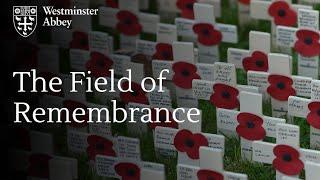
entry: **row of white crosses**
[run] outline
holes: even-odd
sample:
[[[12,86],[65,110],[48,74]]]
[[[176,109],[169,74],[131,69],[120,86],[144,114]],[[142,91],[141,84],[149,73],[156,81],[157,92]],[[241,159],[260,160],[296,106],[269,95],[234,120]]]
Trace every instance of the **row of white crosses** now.
[[[249,34],[249,50],[246,50],[234,48],[228,48],[228,62],[233,64],[239,69],[243,69],[246,71],[250,70],[261,71],[268,71],[268,54],[270,53],[271,49],[271,37],[269,33],[260,32],[256,31],[250,31]]]
[[[316,10],[300,9],[298,11],[298,28],[290,27],[278,26],[277,29],[276,36],[277,40],[277,44],[284,47],[293,48],[293,46],[298,54],[298,74],[302,76],[313,77],[311,78],[318,79],[319,77],[319,59],[320,51],[319,38],[320,34],[319,27],[319,11]]]
[[[198,45],[199,50],[199,57],[198,62],[205,63],[212,63],[220,61],[219,50],[218,46],[221,42],[234,43],[238,42],[237,30],[237,26],[233,25],[223,24],[215,22],[214,10],[214,6],[206,4],[196,3],[194,5],[195,20],[186,19],[182,18],[176,18],[175,23],[177,27],[178,35],[184,38],[183,40],[187,40],[196,41]]]
[[[157,26],[157,24],[161,21],[158,15],[143,13],[139,13],[139,0],[119,0],[119,9],[103,7],[99,7],[99,24],[111,28],[116,28],[121,31],[120,38],[120,48],[123,49],[135,51],[136,47],[136,40],[140,38],[140,32],[155,34]]]
[[[12,168],[17,171],[25,172],[29,169],[31,174],[28,174],[28,179],[37,179],[41,178],[45,179],[60,180],[60,179],[69,180],[78,179],[78,164],[77,159],[54,155],[54,146],[53,137],[51,134],[27,130],[29,131],[30,139],[31,151],[22,150],[16,149],[9,149],[9,157],[10,161],[9,169]],[[23,138],[28,138],[27,136]],[[48,164],[44,163],[48,162]]]
[[[268,72],[248,71],[247,77],[248,79],[248,85],[255,86],[260,88],[260,92],[266,96],[270,95],[271,97],[272,113],[273,117],[282,117],[287,115],[287,101],[289,96],[292,95],[305,96],[310,97],[310,89],[312,78],[297,76],[291,76],[291,57],[287,55],[274,53],[268,53]]]
[[[318,179],[319,175],[320,151],[305,149],[300,148],[300,131],[298,126],[279,123],[276,127],[276,144],[266,142],[258,141],[254,141],[252,145],[253,147],[252,151],[253,153],[253,161],[269,164],[272,164],[276,171],[276,179],[297,178],[301,172],[303,168],[306,170],[306,179],[309,180]]]
[[[320,100],[320,81],[318,80],[313,80],[311,84],[311,99],[307,99],[299,97],[294,96],[290,96],[288,102],[288,114],[291,116],[303,118],[307,119],[308,123],[310,126],[310,147],[314,149],[320,148],[320,132],[319,123],[316,122],[319,121],[319,112],[320,106],[319,108]]]
[[[140,158],[140,148],[138,139],[128,138],[123,137],[121,140],[118,140],[119,146],[123,149],[120,149],[120,153],[118,157],[114,157],[101,155],[97,155],[95,161],[95,168],[99,176],[106,177],[111,177],[123,179],[128,179],[128,178],[144,180],[152,179],[161,180],[165,180],[165,168],[163,164],[142,161]],[[134,156],[131,155],[134,154]]]
[[[285,48],[287,47],[276,46],[276,27],[277,25],[286,24],[290,24],[290,26],[295,26],[297,18],[297,10],[300,9],[313,9],[311,8],[313,7],[304,5],[296,4],[291,4],[292,0],[274,0],[270,1],[256,0],[252,0],[250,4],[250,14],[252,18],[257,19],[264,20],[268,20],[272,21],[272,28],[271,32],[272,36],[272,42],[273,47],[278,48],[281,52],[286,53],[291,53],[291,49]],[[292,20],[292,21],[286,17],[291,16]],[[274,11],[274,14],[270,13],[270,11]]]
[[[285,119],[276,118],[272,117],[264,116],[262,112],[263,106],[262,96],[263,95],[249,92],[240,92],[240,111],[230,110],[218,108],[217,113],[217,127],[219,132],[226,135],[236,136],[240,136],[241,140],[241,155],[243,159],[252,160],[252,141],[262,140],[266,137],[276,137],[276,125],[279,123],[286,123]]]

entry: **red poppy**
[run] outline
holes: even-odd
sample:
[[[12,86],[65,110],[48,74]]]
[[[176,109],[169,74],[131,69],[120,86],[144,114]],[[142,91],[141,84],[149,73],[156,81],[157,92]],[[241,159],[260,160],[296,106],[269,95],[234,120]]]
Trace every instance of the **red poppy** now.
[[[313,127],[317,129],[320,129],[320,102],[312,102],[310,103],[309,103],[308,107],[310,111],[310,112],[307,116],[307,122]]]
[[[105,0],[106,6],[109,7],[114,8],[118,8],[118,4],[117,0]]]
[[[119,22],[117,24],[117,30],[121,32],[123,34],[129,36],[134,36],[140,34],[142,30],[142,26],[139,22],[139,20],[137,16],[131,12],[130,11],[122,10],[117,13],[117,18]]]
[[[250,71],[248,70],[255,71],[260,71],[267,72],[268,70],[268,56],[264,52],[258,51],[254,51],[250,57],[247,57],[243,59],[243,66],[246,71]]]
[[[20,68],[21,67],[31,69],[35,69],[37,66],[38,56],[38,52],[39,48],[34,44],[28,42],[22,41],[24,42],[18,42],[16,45],[16,61]]]
[[[198,180],[223,180],[224,178],[223,174],[210,170],[199,170],[197,173]]]
[[[293,26],[296,25],[297,19],[297,14],[295,10],[290,8],[290,5],[285,1],[274,1],[270,6],[268,10],[269,15],[273,17],[274,19],[274,23],[277,25],[289,26]]]
[[[88,145],[87,149],[87,153],[89,157],[90,160],[95,160],[96,155],[112,156],[115,157],[116,155],[115,151],[113,149],[113,142],[105,138],[95,135],[89,135],[87,139]]]
[[[28,176],[42,178],[49,178],[49,161],[52,157],[46,154],[33,154],[29,156],[28,174]]]
[[[108,77],[110,76],[110,72],[109,70],[113,64],[113,61],[108,57],[98,52],[92,52],[91,55],[91,59],[86,63],[86,67],[88,71],[91,71],[92,75],[97,78],[100,77]]]
[[[196,4],[197,0],[178,0],[176,3],[177,8],[181,10],[181,17],[189,19],[194,19],[194,12],[193,7],[195,2]]]
[[[213,86],[214,93],[213,93],[210,98],[210,102],[214,105],[219,108],[230,109],[234,109],[238,107],[239,107],[239,102],[238,97],[239,91],[235,88],[231,86],[223,84],[218,83]]]
[[[141,85],[133,82],[130,83],[132,83],[132,87],[131,87],[133,92],[121,92],[120,95],[121,100],[126,104],[130,103],[128,102],[143,104],[148,104],[148,99],[146,95],[146,93],[141,87]],[[128,89],[129,85],[129,82],[125,82],[121,85],[123,89]]]
[[[122,180],[140,180],[140,168],[136,164],[130,163],[119,163],[115,165],[115,170],[118,175],[122,177]]]
[[[238,0],[238,2],[240,2],[242,4],[249,5],[251,0]]]
[[[29,151],[31,150],[31,146],[29,130],[23,127],[19,127],[21,126],[17,127],[14,127],[13,130],[13,143],[14,147],[20,149],[24,150]]]
[[[295,44],[294,47],[295,50],[302,55],[306,57],[311,57],[320,55],[320,44],[319,40],[320,38],[320,34],[317,32],[311,30],[307,30],[305,29],[303,30],[298,30],[296,33],[296,35],[298,39]]]
[[[175,62],[172,67],[174,72],[173,81],[175,84],[177,86],[181,88],[188,89],[192,88],[192,81],[195,79],[201,79],[201,78],[197,73],[197,67],[194,65],[190,63],[184,62]]]
[[[158,126],[163,127],[175,128],[176,129],[178,128],[178,124],[177,122],[173,120],[172,115],[172,114],[169,110],[169,116],[168,121],[169,119],[170,123],[164,122],[167,121],[166,111],[163,110],[159,112],[159,121],[161,122],[153,123],[149,123],[149,127],[152,129],[154,129]],[[157,114],[156,110],[152,109],[151,112],[151,118],[152,122],[156,121],[157,119]]]
[[[83,128],[88,126],[87,122],[89,119],[88,113],[87,113],[84,115],[79,115],[77,116],[77,120],[86,120],[82,123],[78,123],[73,120],[73,116],[72,115],[74,110],[77,108],[87,109],[87,106],[79,102],[71,100],[66,100],[63,102],[63,106],[69,110],[69,120],[72,122],[68,124],[68,125],[74,128]],[[62,115],[63,117],[66,115]]]
[[[299,153],[297,150],[287,145],[276,145],[278,146],[274,147],[273,152],[276,157],[273,161],[273,167],[280,172],[286,175],[293,176],[293,175],[297,175],[301,172],[304,167],[304,166],[303,162],[299,159],[300,154]]]
[[[208,146],[208,141],[206,138],[206,137],[199,133],[193,134],[191,131],[184,129],[178,132],[174,138],[174,145],[178,151],[182,152],[186,152],[189,158],[194,159],[199,159],[199,150],[200,146]]]
[[[156,46],[156,52],[153,56],[153,59],[160,60],[173,60],[173,51],[172,46],[171,44],[163,43],[158,43]]]
[[[236,131],[240,137],[244,138],[251,141],[257,140],[261,140],[266,136],[266,132],[264,128],[262,127],[263,123],[263,119],[260,117],[256,115],[249,113],[239,113],[237,117],[237,122],[238,120],[239,124],[236,129]]]
[[[49,82],[52,78],[57,77],[58,77],[57,75],[51,72],[45,71],[38,73],[38,76],[44,78],[46,81],[47,85],[49,85]],[[49,89],[47,94],[54,96],[57,96],[61,97],[63,96],[62,87],[61,85],[53,85],[53,88],[56,90],[60,90],[58,89],[62,90],[59,92],[54,92],[50,90]],[[42,89],[42,86],[40,86],[38,87],[36,88],[40,90]]]
[[[74,31],[73,34],[73,38],[71,42],[70,43],[70,48],[75,49],[89,50],[89,42],[87,33],[78,31]]]
[[[268,81],[270,84],[268,88],[267,87],[267,92],[269,93],[271,97],[280,101],[287,101],[289,97],[289,96],[293,96],[297,94],[296,93],[295,88],[294,90],[292,86],[293,82],[294,81],[290,78],[285,76],[279,75],[271,75],[268,77]]]
[[[198,42],[203,45],[207,46],[211,46],[216,45],[220,43],[222,39],[222,34],[220,31],[216,30],[212,24],[206,23],[198,23],[193,26],[193,30],[198,36]]]

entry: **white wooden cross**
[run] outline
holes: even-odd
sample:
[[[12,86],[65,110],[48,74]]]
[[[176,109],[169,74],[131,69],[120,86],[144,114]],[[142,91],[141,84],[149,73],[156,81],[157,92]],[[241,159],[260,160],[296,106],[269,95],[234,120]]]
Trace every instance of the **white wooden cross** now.
[[[277,33],[276,31],[277,39],[277,44],[283,46],[289,47],[290,48],[294,48],[298,55],[298,74],[302,76],[313,77],[311,78],[318,79],[319,77],[319,66],[320,46],[319,39],[314,38],[313,36],[320,36],[319,21],[319,11],[316,10],[300,9],[298,11],[298,28],[279,26],[277,28]],[[311,34],[315,34],[312,36]]]
[[[196,78],[200,78],[199,76],[197,67],[194,65],[196,64],[194,52],[194,48],[193,43],[181,42],[173,42],[173,53],[174,61],[165,61],[153,60],[153,71],[154,77],[157,77],[163,69],[168,69],[169,73],[166,77],[167,80],[173,80],[175,86],[177,103],[179,107],[197,107],[197,101],[194,97],[192,93],[192,80]]]
[[[277,124],[276,140],[276,144],[266,142],[258,141],[253,141],[253,161],[269,164],[272,164],[276,170],[276,174],[277,179],[281,179],[284,176],[289,176],[294,178],[298,176],[301,172],[304,167],[308,169],[308,162],[320,163],[320,151],[306,149],[300,148],[300,140],[299,142],[300,134],[299,127],[294,125],[284,124]],[[318,172],[313,172],[307,175],[312,179],[316,179],[318,178],[311,175],[312,174],[317,175]]]
[[[287,100],[290,95],[310,96],[310,92],[311,78],[298,76],[291,76],[290,60],[291,60],[290,56],[282,54],[272,53],[268,53],[269,65],[269,71],[265,72],[249,71],[247,75],[248,85],[259,87],[261,92],[266,96],[271,96],[272,112],[273,117],[282,117],[287,115]]]
[[[250,0],[237,0],[238,2],[237,1],[238,7],[238,20],[240,25],[244,25],[248,24],[252,22],[252,20],[250,16]],[[235,2],[231,2],[229,3],[233,3]]]
[[[199,166],[199,148],[202,146],[207,146],[213,148],[221,149],[223,153],[224,151],[225,137],[221,135],[218,135],[206,133],[201,133],[201,113],[191,116],[193,120],[200,120],[196,124],[189,121],[185,121],[179,124],[179,129],[170,128],[164,127],[156,127],[154,136],[155,140],[154,141],[156,150],[162,154],[172,156],[172,152],[178,151],[178,164],[181,164],[195,166]],[[186,120],[188,115],[185,113],[179,111],[177,118],[179,120]],[[188,109],[182,108],[186,110]]]
[[[228,62],[233,64],[237,67],[235,68],[243,69],[246,71],[252,70],[259,71],[263,71],[267,72],[268,70],[268,53],[270,53],[271,49],[271,37],[269,33],[260,32],[256,31],[250,31],[249,36],[249,50],[246,50],[234,48],[228,48]]]
[[[59,156],[54,155],[54,148],[53,137],[51,134],[34,131],[29,131],[31,146],[31,151],[27,151],[16,149],[9,149],[9,159],[11,159],[11,166],[8,168],[13,168],[19,171],[25,172],[29,168],[34,169],[38,166],[42,166],[45,170],[45,165],[36,163],[43,163],[41,162],[30,162],[30,158],[40,156],[47,156],[51,158],[48,161],[48,173],[49,171],[48,177],[36,177],[28,176],[28,179],[38,179],[40,178],[56,180],[62,179],[69,180],[78,179],[78,164],[77,159]],[[41,174],[45,172],[36,172],[34,172]]]
[[[276,137],[276,125],[279,123],[285,123],[285,119],[276,118],[264,116],[262,112],[263,106],[262,95],[254,93],[246,92],[240,92],[240,112],[238,111],[223,109],[217,109],[217,125],[218,131],[224,134],[234,136],[239,136],[241,139],[241,154],[243,159],[252,160],[252,142],[257,140],[261,141],[266,137]]]
[[[198,64],[199,70],[203,70],[200,74],[210,75],[206,76],[202,75],[203,78],[200,80],[194,80],[192,85],[193,93],[196,99],[200,99],[209,101],[217,108],[231,109],[235,109],[239,108],[240,103],[238,97],[241,91],[247,91],[257,93],[260,91],[257,87],[242,85],[237,85],[236,72],[235,65],[229,63],[217,62],[212,65],[202,64]]]
[[[277,24],[278,25],[291,26],[295,26],[297,22],[297,9],[312,9],[312,7],[310,6],[301,5],[297,4],[291,4],[292,0],[274,0],[270,1],[256,0],[252,0],[250,4],[250,13],[251,17],[255,19],[266,20],[272,21],[272,28],[271,32],[272,36],[272,44],[274,48],[278,48],[281,52],[290,54],[291,53],[291,49],[285,48],[287,47],[276,46],[276,33],[275,33]],[[269,11],[273,11],[272,13]]]
[[[136,47],[136,40],[139,39],[141,32],[151,33],[152,34],[156,32],[157,24],[161,21],[158,15],[143,13],[139,13],[139,0],[119,0],[119,9],[103,7],[99,7],[99,24],[111,28],[116,28],[121,31],[120,34],[120,48],[123,49],[135,51]]]
[[[217,149],[208,147],[200,147],[199,151],[200,157],[200,161],[199,166],[192,166],[188,165],[180,164],[177,165],[177,179],[180,180],[184,180],[205,179],[223,179],[230,180],[234,179],[243,180],[247,180],[248,178],[246,174],[235,173],[233,172],[225,171],[223,165],[223,159],[224,153],[221,149]]]
[[[176,18],[175,23],[177,26],[178,35],[184,37],[194,40],[197,42],[199,49],[199,57],[198,62],[205,63],[213,63],[220,60],[218,45],[221,42],[234,43],[238,42],[237,30],[237,26],[233,25],[223,24],[215,22],[214,11],[214,6],[206,4],[195,3],[194,7],[195,15],[195,20],[191,20],[182,18]]]
[[[219,0],[196,0],[187,2],[183,2],[183,0],[158,0],[158,8],[161,18],[165,20],[171,20],[175,18],[176,17],[176,13],[181,13],[181,17],[184,18],[189,19],[193,19],[194,14],[193,13],[193,7],[194,3],[197,3],[210,4],[215,6],[215,15],[216,17],[220,17],[221,15],[221,1]],[[185,7],[184,10],[190,12],[188,13],[182,12],[182,9],[179,8],[180,7]],[[188,14],[187,16],[184,14]],[[178,3],[179,5],[179,7],[178,8]]]
[[[288,114],[291,116],[303,118],[308,119],[308,117],[309,113],[311,115],[312,112],[310,108],[310,104],[320,104],[320,81],[318,80],[313,80],[311,84],[311,99],[307,99],[299,97],[294,96],[290,96],[288,100]],[[316,122],[315,120],[311,121],[307,120],[310,126],[310,147],[314,149],[320,148],[320,131],[319,127],[315,124]],[[317,108],[313,109],[314,114],[317,115],[316,113],[317,113],[316,109]],[[311,117],[309,117],[310,120],[312,118]]]
[[[95,161],[95,168],[98,175],[104,177],[110,177],[124,179],[130,178],[134,179],[147,180],[152,179],[161,180],[165,180],[165,169],[163,164],[161,164],[150,162],[145,162],[141,160],[141,155],[139,139],[122,137],[118,138],[118,156],[114,157],[101,155],[97,155]]]
[[[173,61],[172,43],[176,41],[177,41],[177,30],[175,25],[159,23],[157,25],[157,42],[155,42],[144,40],[137,40],[136,51],[136,53],[139,53],[152,57],[152,59],[158,60]]]

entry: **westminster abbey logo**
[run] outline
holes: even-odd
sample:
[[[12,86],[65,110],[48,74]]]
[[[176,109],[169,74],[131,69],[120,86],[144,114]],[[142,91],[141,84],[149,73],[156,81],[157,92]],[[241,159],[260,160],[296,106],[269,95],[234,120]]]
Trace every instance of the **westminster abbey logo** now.
[[[21,36],[26,37],[30,36],[34,31],[37,25],[37,6],[14,6],[13,9],[13,23],[16,30]]]

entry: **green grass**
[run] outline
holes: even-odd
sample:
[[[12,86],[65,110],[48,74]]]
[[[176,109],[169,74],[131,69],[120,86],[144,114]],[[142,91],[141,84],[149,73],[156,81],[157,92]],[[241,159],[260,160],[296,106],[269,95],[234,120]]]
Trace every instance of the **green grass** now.
[[[224,168],[229,171],[248,174],[249,179],[260,180],[264,180],[275,179],[275,172],[271,166],[257,163],[249,162],[241,158],[240,143],[238,139],[232,138],[226,138],[226,148],[224,160]],[[48,130],[54,134],[56,148],[58,155],[62,155],[71,156],[77,158],[79,162],[79,179],[95,179],[99,180],[111,178],[99,177],[89,168],[87,155],[82,155],[70,154],[67,149],[66,140],[66,129],[53,127]],[[167,179],[172,180],[176,179],[176,169],[177,159],[158,156],[156,156],[153,144],[153,136],[151,130],[145,135],[140,137],[142,154],[142,160],[161,163],[165,164]],[[235,44],[222,43],[219,47],[221,56],[221,61],[227,61],[227,49],[230,47],[234,47],[244,49],[248,49],[248,36],[250,30],[254,30],[266,32],[270,32],[271,29],[270,22],[262,21],[255,21],[252,23],[238,29],[239,43]],[[208,101],[201,100],[199,103],[199,107],[202,111],[202,131],[206,133],[217,133],[216,118],[216,108],[211,105]],[[237,9],[229,9],[228,1],[222,1],[222,17],[216,20],[227,24],[238,24],[237,17]],[[294,123],[300,126],[301,142],[301,147],[305,148],[309,148],[309,133],[310,129],[305,119],[299,118],[295,118]],[[114,36],[115,42],[115,49],[119,48],[119,44],[118,42],[119,36],[117,32],[108,28],[102,27],[98,25],[98,17],[93,17],[93,30],[106,32]],[[126,124],[112,124],[113,135],[122,136],[137,137],[134,135],[128,134]],[[68,50],[61,50],[61,73],[68,73],[70,70]],[[239,84],[246,84],[246,73],[242,70],[237,70],[237,79]],[[270,103],[266,102],[263,110],[265,115],[271,115],[271,107]],[[156,0],[151,0],[150,9],[148,12],[156,13],[157,11],[155,4]],[[142,39],[155,41],[155,35],[143,34]],[[294,67],[293,75],[297,73],[297,57],[295,53],[293,57]],[[50,42],[50,38],[45,33],[41,35],[42,39],[41,42]],[[92,102],[99,102],[89,95],[88,100]],[[267,138],[265,141],[274,142],[274,138]],[[320,4],[314,7],[320,11]]]

